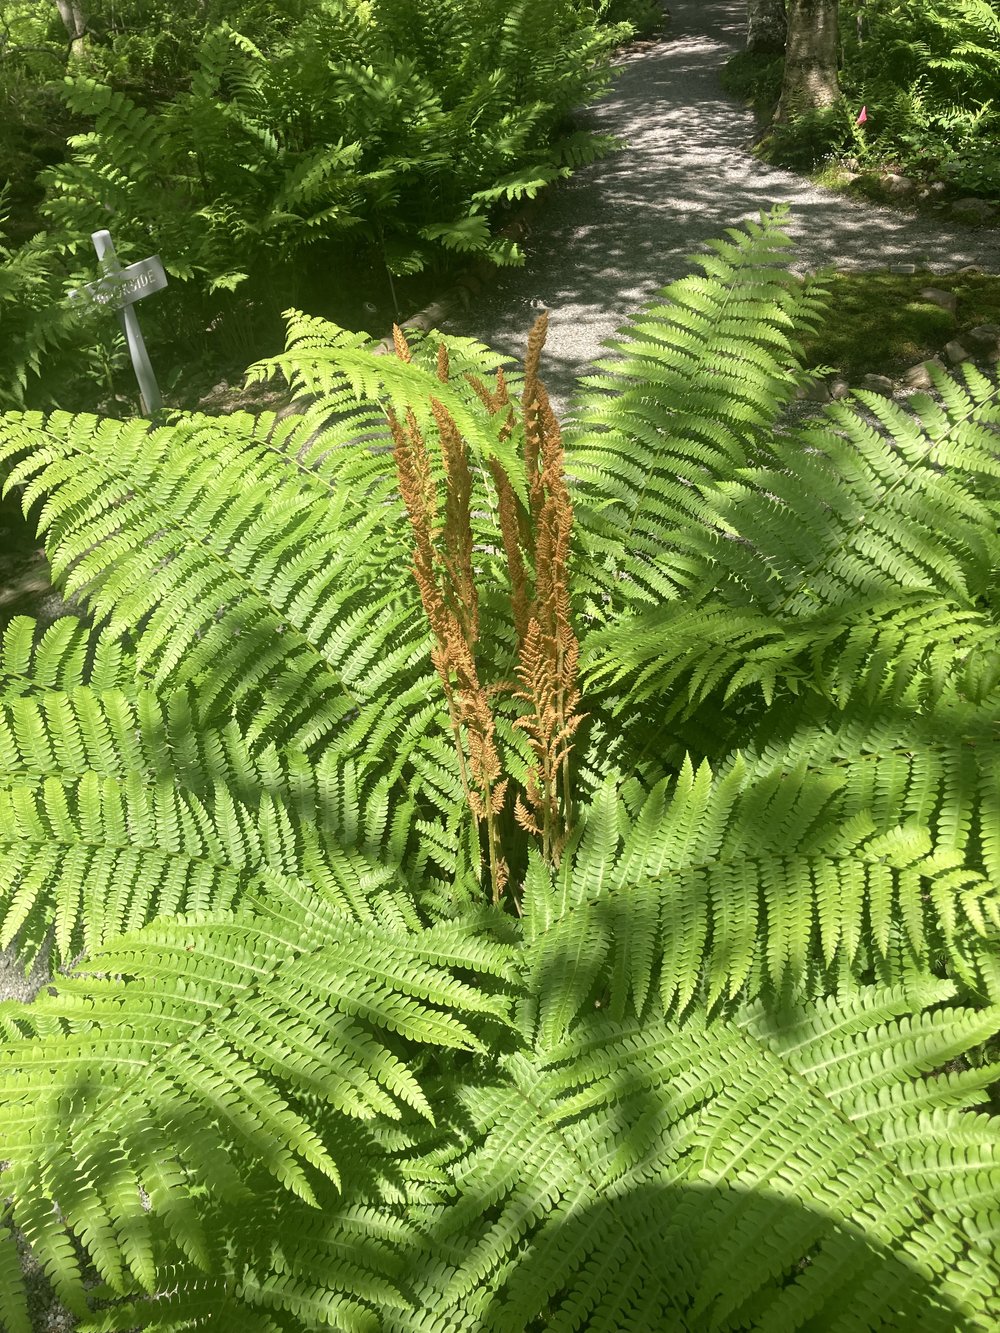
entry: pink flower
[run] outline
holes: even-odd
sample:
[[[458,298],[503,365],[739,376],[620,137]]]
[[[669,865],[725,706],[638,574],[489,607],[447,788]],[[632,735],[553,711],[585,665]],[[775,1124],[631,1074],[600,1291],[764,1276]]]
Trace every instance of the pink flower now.
[[[858,125],[864,125],[867,121],[867,110],[866,106],[863,106],[855,122]]]

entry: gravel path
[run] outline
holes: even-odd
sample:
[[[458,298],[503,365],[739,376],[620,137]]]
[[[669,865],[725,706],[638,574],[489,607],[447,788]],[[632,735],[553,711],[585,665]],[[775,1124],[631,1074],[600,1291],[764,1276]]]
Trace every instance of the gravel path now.
[[[520,354],[532,318],[531,301],[539,298],[551,308],[545,379],[561,406],[577,377],[602,353],[602,344],[656,289],[689,271],[688,259],[706,240],[782,201],[793,205],[790,229],[796,241],[795,266],[800,272],[833,263],[842,268],[881,268],[905,262],[944,272],[971,262],[1000,272],[1000,237],[995,230],[973,229],[843,197],[791,173],[762,164],[747,151],[754,134],[754,115],[720,88],[719,72],[730,55],[743,47],[746,0],[669,0],[671,23],[664,41],[625,56],[622,69],[609,95],[585,117],[586,122],[625,141],[625,149],[577,173],[542,206],[529,238],[525,268],[510,271],[470,312],[448,323],[451,331],[478,338],[513,355]]]

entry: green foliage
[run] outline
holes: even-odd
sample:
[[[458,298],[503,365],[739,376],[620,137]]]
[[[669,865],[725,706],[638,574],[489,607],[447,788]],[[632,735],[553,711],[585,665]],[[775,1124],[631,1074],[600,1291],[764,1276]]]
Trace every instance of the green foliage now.
[[[842,56],[839,80],[843,98],[839,106],[770,127],[760,149],[767,160],[806,171],[825,158],[848,155],[866,168],[883,168],[919,178],[942,180],[960,194],[1000,195],[1000,123],[996,103],[997,78],[1000,71],[1000,10],[994,0],[897,0],[892,4],[840,5]],[[783,60],[739,53],[726,64],[721,81],[728,90],[752,102],[762,123],[768,123],[780,97]],[[867,120],[863,128],[854,124],[861,107],[866,106]]]
[[[843,98],[832,106],[805,110],[798,113],[789,122],[772,124],[757,150],[764,160],[799,171],[808,171],[821,161],[853,145],[856,136],[854,128],[854,113]]]
[[[902,162],[908,171],[945,180],[959,192],[994,196],[1000,192],[1000,126],[995,98],[1000,59],[1000,9],[985,0],[938,0],[932,5],[905,3],[864,15],[859,42],[856,29],[848,38],[843,86],[850,100],[867,103],[869,120],[856,145],[861,156],[874,162]]]
[[[0,417],[0,454],[40,519],[57,579],[92,608],[94,624],[10,622],[0,652],[0,855],[4,934],[29,959],[50,939],[58,974],[31,1004],[0,1004],[0,1137],[6,1229],[0,1239],[0,1292],[9,1333],[29,1333],[16,1239],[24,1237],[82,1330],[382,1330],[386,1333],[573,1330],[991,1330],[999,1320],[1000,1148],[986,1104],[998,1071],[987,1052],[1000,1024],[998,537],[997,389],[971,371],[907,413],[870,395],[796,428],[779,421],[800,377],[796,333],[817,323],[822,295],[787,275],[777,218],[720,240],[694,276],[666,288],[620,337],[617,357],[579,391],[564,442],[575,524],[570,593],[582,653],[587,719],[574,740],[571,837],[545,860],[509,795],[499,816],[518,915],[492,906],[417,584],[408,576],[409,524],[388,443],[422,432],[437,486],[457,476],[452,427],[467,441],[480,680],[500,684],[524,663],[502,544],[513,498],[532,511],[532,358],[525,413],[490,410],[494,355],[465,340],[415,342],[411,362],[373,355],[364,338],[296,313],[278,367],[317,402],[305,419],[179,416],[167,426],[34,412]],[[524,695],[495,693],[497,745],[511,782],[529,787]]]
[[[724,89],[752,105],[759,120],[764,124],[770,118],[780,98],[783,76],[783,57],[768,54],[739,51],[728,60],[721,72],[721,82]]]
[[[648,38],[660,32],[669,18],[661,0],[592,0],[593,6],[598,16],[602,21],[617,24],[627,24],[638,38]]]
[[[362,295],[384,308],[397,298],[392,278],[443,268],[456,255],[505,265],[522,262],[516,243],[501,233],[505,209],[608,149],[608,138],[573,131],[569,114],[606,86],[609,52],[627,28],[602,23],[572,0],[475,4],[420,0],[303,0],[262,27],[252,10],[242,31],[224,21],[205,25],[170,93],[132,83],[133,46],[113,46],[104,64],[93,55],[74,64],[63,81],[62,96],[78,132],[68,139],[66,158],[42,171],[41,234],[31,245],[45,266],[44,305],[58,307],[67,287],[80,284],[90,232],[111,225],[123,261],[159,252],[173,284],[143,312],[147,335],[161,365],[180,345],[205,343],[205,331],[247,341],[239,355],[252,356],[270,317],[307,294],[356,323]],[[16,362],[18,379],[6,402],[23,403],[23,367],[35,371],[44,318],[28,309],[5,339],[6,356]],[[86,342],[77,326],[58,326],[58,344]],[[158,43],[151,38],[149,68],[156,66]],[[74,367],[77,392],[88,366]],[[65,367],[58,401],[67,404]],[[345,293],[342,274],[359,274]]]

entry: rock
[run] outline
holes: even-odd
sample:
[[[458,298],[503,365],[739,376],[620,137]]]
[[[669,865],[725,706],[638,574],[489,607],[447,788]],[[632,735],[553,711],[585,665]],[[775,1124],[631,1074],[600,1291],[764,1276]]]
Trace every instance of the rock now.
[[[931,364],[944,368],[943,363],[939,358],[932,358],[931,360],[919,363],[906,372],[901,381],[904,387],[916,389],[929,389],[933,387],[933,380],[929,368]]]
[[[984,270],[979,265],[973,264],[967,264],[954,270],[955,275],[981,274]]]
[[[963,338],[977,347],[988,348],[995,347],[1000,344],[1000,324],[986,323],[972,328],[961,334]]]
[[[908,195],[912,193],[915,187],[913,180],[904,176],[894,173],[890,173],[884,178],[883,185],[888,194],[895,197]]]
[[[954,293],[935,288],[929,287],[919,291],[920,298],[926,302],[934,304],[947,311],[954,316],[957,311],[958,298]]]
[[[953,365],[969,359],[969,353],[963,345],[957,340],[951,340],[944,346],[944,354]]]
[[[957,218],[975,224],[982,225],[991,220],[995,215],[995,209],[988,201],[974,197],[966,197],[953,202],[950,207],[950,212]]]
[[[861,388],[867,391],[891,397],[894,390],[894,383],[886,376],[878,374],[867,374],[862,378]]]
[[[432,302],[403,322],[400,326],[404,333],[410,329],[426,332],[439,326],[445,318],[447,313],[445,306],[440,302]]]
[[[303,394],[302,396],[294,398],[280,406],[275,413],[275,421],[279,422],[293,416],[306,414],[319,399],[317,394]]]
[[[796,397],[799,401],[803,400],[822,403],[829,402],[832,397],[827,383],[821,379],[800,385],[796,393]]]
[[[860,178],[859,173],[852,171],[843,171],[839,177],[839,181],[843,186],[850,187]]]

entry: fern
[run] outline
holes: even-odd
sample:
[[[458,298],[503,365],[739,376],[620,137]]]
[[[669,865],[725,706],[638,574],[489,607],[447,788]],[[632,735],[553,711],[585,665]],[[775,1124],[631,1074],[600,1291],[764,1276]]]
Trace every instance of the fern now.
[[[868,398],[794,431],[776,423],[798,380],[794,330],[821,298],[786,276],[775,218],[717,245],[702,277],[672,285],[621,336],[621,357],[581,390],[565,450],[538,374],[544,322],[532,332],[523,376],[471,341],[396,336],[394,358],[321,320],[291,313],[288,351],[251,373],[285,375],[312,402],[302,419],[178,416],[169,426],[17,412],[0,419],[0,459],[40,520],[54,574],[93,619],[7,625],[0,651],[0,941],[57,969],[32,1004],[0,1004],[0,1159],[5,1163],[0,1292],[8,1333],[30,1330],[18,1249],[27,1243],[82,1330],[464,1333],[474,1330],[981,1330],[1000,1321],[1000,1163],[991,1106],[1000,1029],[995,390],[973,373],[904,413]]]
[[[450,1322],[390,1317],[388,1328],[637,1329],[976,1327],[974,1309],[995,1317],[995,1275],[984,1253],[994,1242],[995,1226],[987,1211],[967,1232],[949,1221],[980,1196],[979,1162],[987,1174],[997,1171],[995,1138],[986,1119],[957,1108],[975,1101],[990,1071],[967,1081],[918,1077],[943,1059],[966,1022],[971,1039],[987,1028],[982,1018],[938,1008],[907,1019],[913,999],[898,991],[864,991],[844,1005],[828,1002],[799,1011],[741,1010],[725,1021],[678,1026],[586,1015],[562,1038],[556,1034],[506,1061],[502,1078],[462,1099],[473,1123],[450,1166],[457,1188],[447,1207],[427,1210],[438,1258],[432,1299],[452,1312]],[[969,1152],[970,1172],[949,1175],[939,1155],[952,1134]],[[800,1211],[793,1205],[805,1195],[824,1199],[821,1215]],[[928,987],[920,1007],[948,998],[948,986]],[[833,1275],[852,1269],[846,1293]]]
[[[1000,906],[993,886],[973,870],[942,819],[937,840],[922,819],[901,820],[891,804],[876,799],[855,770],[876,767],[853,757],[832,769],[828,749],[791,768],[785,754],[777,764],[765,758],[751,769],[739,758],[716,778],[705,764],[696,772],[686,763],[673,786],[657,784],[628,819],[613,789],[604,792],[553,886],[555,900],[589,914],[595,896],[608,923],[609,964],[620,987],[616,1003],[644,1013],[650,993],[658,993],[663,1009],[715,1008],[721,999],[762,993],[803,993],[875,972],[889,978],[900,971],[929,971],[944,952],[957,975],[995,995],[996,932],[1000,926]]]
[[[315,1179],[342,1180],[340,1168],[313,1125],[323,1106],[362,1123],[376,1116],[399,1118],[403,1105],[433,1115],[416,1076],[390,1049],[398,1039],[475,1049],[480,1043],[452,1011],[463,1007],[502,1018],[504,1002],[449,976],[434,960],[444,953],[451,966],[504,973],[502,953],[470,942],[463,951],[460,930],[432,931],[419,943],[391,913],[388,926],[379,926],[378,883],[364,865],[342,858],[325,883],[295,886],[276,877],[251,911],[178,919],[95,952],[88,964],[107,979],[63,983],[61,993],[24,1014],[12,1009],[2,1016],[12,1067],[24,1066],[4,1089],[8,1181],[21,1224],[63,1298],[80,1311],[79,1268],[66,1239],[69,1231],[87,1237],[92,1261],[111,1289],[122,1295],[133,1281],[150,1290],[156,1282],[151,1214],[162,1215],[175,1244],[195,1265],[208,1269],[219,1256],[192,1213],[191,1182],[230,1206],[249,1197],[247,1185],[259,1173],[316,1208]],[[45,1112],[35,1117],[39,1096],[57,1115],[70,1108],[78,1129],[59,1184],[40,1163],[50,1155]],[[42,1035],[53,1056],[63,1029],[62,1075],[33,1059]],[[47,1190],[60,1196],[60,1217],[38,1208]],[[107,976],[125,973],[134,978],[127,990]],[[94,1185],[79,1173],[87,1160],[94,1166]],[[175,1118],[178,1138],[166,1127]]]
[[[0,251],[0,301],[12,305],[7,372],[19,391],[6,405],[38,402],[36,376],[58,371],[79,338],[79,321],[58,306],[67,286],[88,280],[66,266],[112,210],[120,254],[159,252],[172,279],[169,293],[143,319],[158,365],[175,369],[177,344],[204,345],[206,329],[245,347],[264,344],[252,334],[287,305],[328,289],[331,267],[385,275],[454,267],[454,256],[473,255],[496,265],[522,262],[516,241],[501,234],[506,203],[532,194],[612,146],[608,137],[565,131],[570,112],[598,95],[609,81],[609,53],[628,28],[604,23],[573,0],[541,0],[512,7],[497,0],[373,0],[309,0],[274,16],[252,6],[242,14],[258,40],[211,15],[186,26],[187,68],[167,101],[125,77],[118,88],[86,76],[65,79],[61,92],[81,132],[70,139],[68,160],[42,172],[44,233],[16,251]],[[76,352],[74,385],[84,404],[93,400]],[[353,300],[332,292],[334,308],[353,312]]]
[[[668,549],[693,519],[709,521],[704,489],[748,463],[795,389],[795,323],[807,322],[816,311],[816,297],[790,277],[780,258],[789,241],[779,230],[780,211],[742,236],[713,243],[711,255],[700,261],[705,277],[688,277],[671,285],[613,345],[623,356],[602,364],[603,375],[584,378],[587,394],[572,411],[567,447],[569,468],[579,485],[578,509],[585,543],[596,558],[591,561],[596,594],[616,607],[676,599],[689,582],[682,557],[662,566]]]

